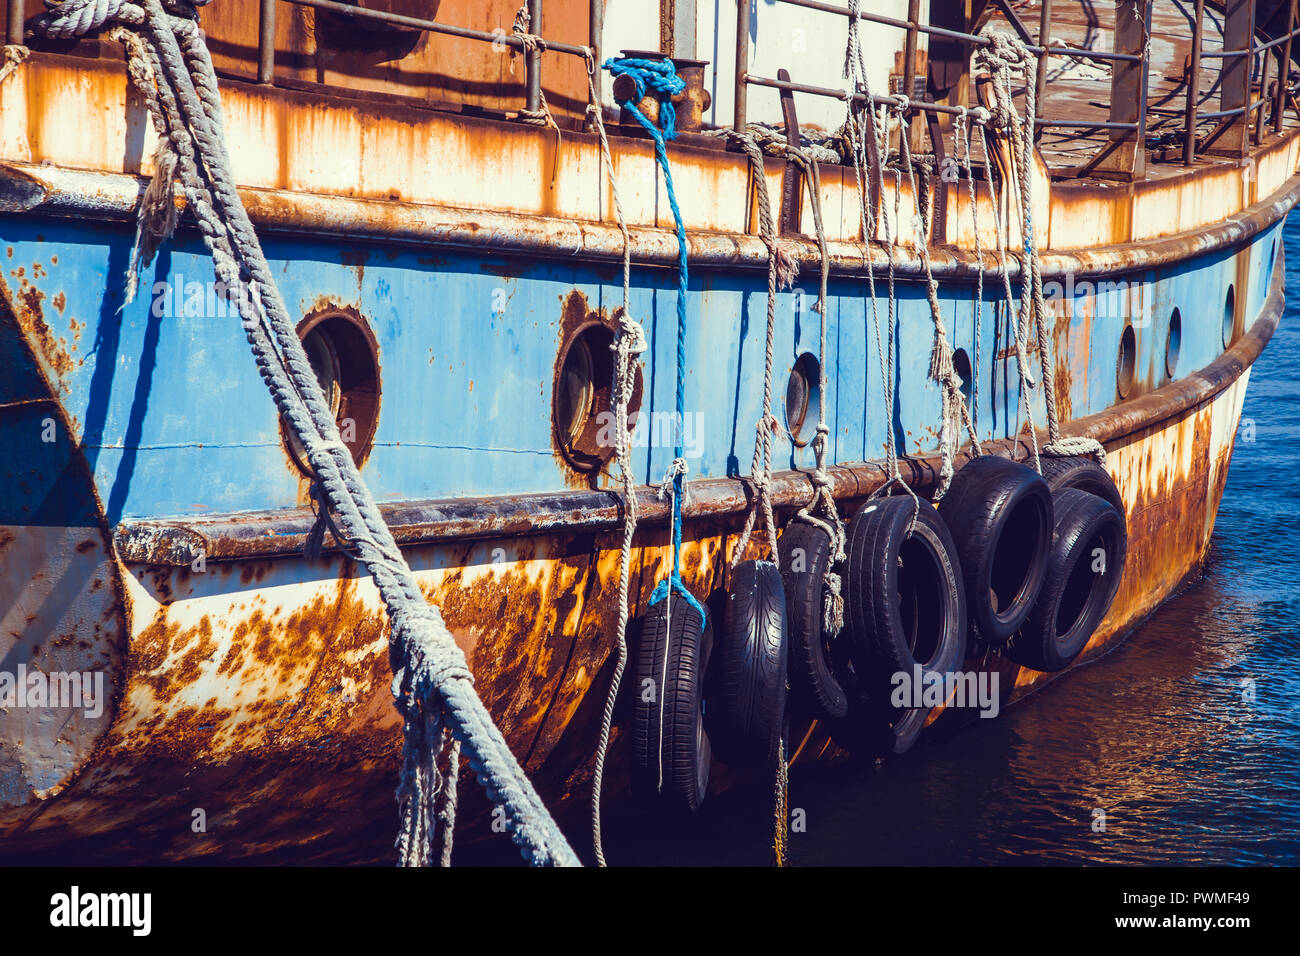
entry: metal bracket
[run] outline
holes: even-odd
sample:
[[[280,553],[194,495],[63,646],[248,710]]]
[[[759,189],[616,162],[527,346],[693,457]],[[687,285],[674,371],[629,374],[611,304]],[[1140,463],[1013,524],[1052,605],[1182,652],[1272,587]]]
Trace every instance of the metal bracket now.
[[[931,142],[934,161],[933,194],[933,206],[931,210],[931,240],[941,243],[947,242],[947,224],[948,196],[947,185],[943,178],[943,172],[946,158],[945,147],[938,112],[927,111],[927,127]],[[925,98],[925,102],[934,103],[934,97],[928,93]]]
[[[779,230],[783,234],[799,233],[800,229],[801,208],[800,193],[802,182],[802,171],[794,162],[788,160],[783,172],[780,220]],[[784,131],[788,144],[798,147],[800,143],[800,134],[795,104],[792,90],[782,89],[780,95],[784,121]],[[778,81],[790,82],[790,74],[786,69],[779,69],[777,75]]]

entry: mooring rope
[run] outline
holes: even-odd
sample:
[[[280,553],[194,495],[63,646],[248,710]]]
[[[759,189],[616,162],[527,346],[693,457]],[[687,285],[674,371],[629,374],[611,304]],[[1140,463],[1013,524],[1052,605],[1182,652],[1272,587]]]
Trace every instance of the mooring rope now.
[[[756,441],[751,477],[756,493],[735,548],[730,566],[734,570],[744,557],[760,510],[763,514],[772,562],[779,563],[779,548],[770,490],[772,471],[771,451],[773,434],[779,432],[780,425],[771,412],[771,387],[774,362],[775,304],[778,286],[788,288],[797,276],[798,265],[779,243],[771,209],[763,152],[758,139],[752,132],[740,133],[725,131],[728,139],[740,146],[748,157],[757,200],[760,235],[768,251],[768,269],[763,407],[756,428]],[[786,807],[788,803],[788,786],[783,747],[779,743],[776,766],[773,846],[775,865],[784,866],[786,838]],[[825,300],[825,276],[826,262],[823,236],[822,285],[821,302]],[[817,214],[819,238],[822,234],[819,207]],[[797,149],[787,144],[785,148],[791,152]]]
[[[526,59],[533,54],[545,51],[547,47],[545,39],[541,36],[531,32],[531,15],[525,2],[516,12],[512,25],[512,35],[521,41]],[[561,140],[561,131],[549,107],[544,91],[539,82],[538,87],[540,109],[534,110],[523,108],[518,111],[518,116],[526,122],[550,127],[555,131],[557,146]]]
[[[917,245],[925,273],[925,288],[935,332],[929,373],[942,389],[941,419],[939,433],[941,464],[934,500],[939,501],[947,491],[954,473],[954,460],[958,445],[958,437],[953,431],[963,425],[968,429],[975,454],[982,454],[980,443],[972,425],[961,383],[953,364],[953,350],[949,340],[938,296],[938,283],[934,278],[929,254],[930,228],[929,203],[923,201],[911,155],[908,123],[903,123],[900,137],[902,162],[908,174],[917,209],[920,232]],[[900,118],[905,107],[900,107]]]
[[[630,456],[629,406],[634,388],[636,357],[647,349],[643,327],[630,316],[630,238],[595,84],[597,67],[592,50],[586,52],[589,95],[588,113],[598,134],[603,166],[610,183],[616,219],[623,239],[622,307],[618,317],[620,329],[614,345],[613,407],[615,412],[616,456],[622,485],[624,516],[619,569],[619,592],[616,663],[605,703],[594,763],[592,795],[592,829],[594,853],[599,866],[606,866],[601,833],[601,798],[604,769],[616,703],[628,656],[626,633],[630,614],[629,601],[631,550],[638,519],[638,507]]]
[[[788,846],[789,795],[789,784],[788,767],[783,736],[778,742],[774,788],[774,830],[773,845],[774,857],[773,862],[776,867],[783,867],[787,864]]]
[[[689,470],[684,455],[686,348],[686,309],[688,286],[688,247],[683,217],[677,200],[665,144],[676,137],[675,112],[671,98],[684,90],[685,82],[676,73],[672,61],[632,58],[610,59],[603,64],[614,76],[627,75],[634,81],[634,96],[620,104],[649,134],[653,142],[657,162],[663,172],[666,190],[679,244],[677,318],[677,367],[675,397],[676,423],[674,457],[663,482],[663,489],[672,499],[672,569],[669,577],[659,582],[652,594],[649,602],[652,606],[667,598],[670,591],[675,591],[705,619],[704,609],[683,583],[680,573],[684,479]],[[648,90],[656,94],[660,101],[658,127],[643,114],[637,105]]]
[[[748,158],[757,201],[760,235],[768,251],[768,267],[764,381],[762,409],[756,427],[755,447],[750,478],[755,494],[733,552],[730,567],[734,570],[744,557],[761,510],[773,563],[779,561],[778,540],[770,490],[772,471],[772,440],[781,427],[771,412],[771,400],[775,345],[775,306],[777,289],[790,287],[797,275],[798,265],[778,241],[771,208],[763,155],[756,138],[750,133],[738,133],[728,130],[728,139],[740,146]]]
[[[994,31],[986,34],[991,44],[976,51],[976,63],[989,71],[993,78],[994,114],[1000,125],[1007,129],[1011,144],[1010,152],[1019,186],[1025,266],[1021,278],[1021,325],[1031,324],[1038,347],[1049,440],[1041,449],[1043,454],[1062,457],[1085,454],[1095,455],[1104,464],[1105,448],[1094,438],[1061,436],[1054,382],[1054,369],[1046,323],[1047,309],[1043,291],[1040,261],[1035,241],[1033,215],[1034,146],[1033,137],[1037,109],[1034,73],[1035,57],[1018,37],[1003,31]],[[1014,72],[1022,73],[1025,92],[1025,110],[1023,120],[1015,108],[1012,86]]]
[[[845,561],[845,532],[833,495],[826,460],[830,433],[827,411],[828,376],[827,329],[829,257],[824,224],[819,163],[807,151],[787,146],[789,157],[803,170],[819,253],[819,294],[815,308],[819,316],[819,370],[818,421],[812,444],[816,463],[810,479],[813,486],[813,498],[792,517],[791,521],[803,521],[818,527],[827,535],[832,552],[823,575],[824,604],[822,625],[833,636],[843,628],[843,603],[841,578],[834,566]]]
[[[469,762],[492,801],[503,811],[505,826],[528,860],[536,864],[577,865],[577,860],[477,695],[467,663],[436,608],[428,604],[342,440],[235,185],[225,141],[216,76],[192,5],[174,6],[179,15],[169,15],[158,0],[64,0],[41,19],[48,36],[73,38],[114,20],[139,30],[146,41],[157,93],[153,106],[163,115],[178,176],[221,281],[237,306],[260,372],[288,426],[304,447],[307,460],[376,585],[391,620],[389,647],[395,705],[404,718],[403,764],[398,792],[403,824],[396,845],[403,865],[431,862],[436,796],[441,783],[436,764],[444,727],[465,746]],[[444,812],[454,811],[454,801],[444,804]]]
[[[875,164],[877,203],[871,205],[868,137],[874,138],[879,158],[888,154],[888,117],[878,123],[877,104],[869,83],[858,29],[860,0],[849,0],[849,26],[843,77],[849,81],[845,130],[849,140],[859,198],[859,211],[881,385],[883,415],[885,424],[886,480],[869,497],[885,497],[900,485],[912,499],[914,508],[910,534],[919,515],[921,503],[915,492],[903,478],[899,464],[894,426],[895,391],[893,384],[897,301],[896,292],[896,261],[894,253],[894,225],[899,215],[900,175],[894,174],[895,209],[893,222],[885,205],[884,159]],[[887,330],[882,342],[876,282],[869,244],[872,239],[879,241],[887,259]],[[854,96],[859,93],[865,97],[865,106],[860,110],[854,110]],[[869,223],[867,209],[870,203],[871,210]]]
[[[985,306],[984,297],[984,260],[981,242],[977,195],[972,160],[972,146],[969,122],[987,123],[991,115],[982,106],[973,112],[962,105],[954,120],[955,150],[959,167],[967,182],[973,234],[974,251],[977,263],[977,290],[974,320],[974,347],[973,351],[970,411],[972,429],[978,434],[979,386],[980,377],[983,318]]]
[[[686,305],[688,286],[688,249],[684,223],[674,188],[665,142],[676,137],[675,111],[670,98],[684,90],[685,82],[676,73],[672,61],[632,58],[610,58],[603,66],[615,76],[626,75],[634,81],[633,97],[620,104],[649,134],[654,144],[656,161],[662,170],[679,246],[676,355],[677,367],[675,398],[676,427],[674,456],[661,486],[661,494],[671,497],[673,558],[670,574],[656,585],[649,600],[651,606],[665,602],[665,645],[658,694],[658,719],[657,788],[663,787],[663,727],[668,663],[671,640],[672,593],[676,592],[700,615],[701,623],[706,620],[705,610],[682,580],[680,570],[684,477],[688,473],[684,444],[686,353]],[[649,89],[659,100],[659,127],[651,122],[640,110],[638,104]]]
[[[1019,315],[1012,286],[1007,256],[1010,237],[1010,186],[1005,177],[1000,192],[994,183],[992,153],[986,132],[987,122],[975,126],[979,133],[985,164],[985,180],[990,192],[998,259],[998,269],[1002,286],[1006,325],[1015,348],[1020,389],[1020,399],[1017,403],[1016,425],[1013,434],[1018,435],[1021,429],[1020,417],[1023,412],[1028,422],[1032,460],[1036,471],[1041,472],[1040,452],[1036,429],[1033,424],[1032,390],[1038,385],[1032,376],[1028,354],[1028,321],[1023,315]],[[1006,202],[1008,217],[1003,218],[1001,206]]]

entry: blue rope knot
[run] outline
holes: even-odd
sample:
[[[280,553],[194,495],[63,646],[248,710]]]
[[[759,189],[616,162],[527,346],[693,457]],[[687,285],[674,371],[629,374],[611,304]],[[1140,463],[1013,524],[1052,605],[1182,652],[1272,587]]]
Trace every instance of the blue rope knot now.
[[[654,607],[666,598],[670,589],[676,592],[693,608],[699,613],[702,627],[707,620],[707,615],[702,605],[687,588],[678,572],[674,570],[669,577],[660,581],[652,592],[648,605]]]
[[[649,128],[649,123],[636,105],[646,94],[648,89],[660,101],[659,124],[664,140],[671,140],[676,137],[675,120],[675,108],[670,98],[683,92],[686,85],[684,80],[676,74],[672,60],[655,60],[635,58],[609,58],[602,66],[614,76],[628,76],[634,81],[635,97],[621,105],[636,117],[641,124]]]

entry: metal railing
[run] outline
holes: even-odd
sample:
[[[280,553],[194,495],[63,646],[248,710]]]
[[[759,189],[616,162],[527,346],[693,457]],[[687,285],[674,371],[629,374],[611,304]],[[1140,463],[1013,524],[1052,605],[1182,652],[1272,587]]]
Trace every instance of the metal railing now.
[[[1008,0],[993,0],[1030,52],[1040,57],[1034,84],[1039,114],[1034,118],[1036,138],[1047,128],[1110,131],[1110,140],[1080,172],[1096,171],[1123,176],[1142,174],[1148,128],[1146,104],[1150,70],[1148,53],[1152,16],[1151,0],[1139,0],[1123,12],[1135,11],[1121,24],[1121,6],[1116,3],[1115,51],[1093,50],[1048,42],[1054,14],[1054,0],[1042,0],[1036,38]],[[1265,43],[1256,42],[1256,0],[1227,0],[1225,7],[1225,43],[1229,24],[1244,38],[1242,46],[1213,51],[1202,50],[1205,0],[1196,0],[1192,56],[1187,75],[1187,102],[1182,133],[1184,164],[1192,165],[1198,152],[1197,129],[1201,122],[1220,121],[1199,148],[1208,148],[1236,127],[1240,144],[1261,142],[1270,103],[1273,132],[1280,132],[1289,96],[1298,116],[1300,112],[1288,68],[1295,38],[1300,37],[1299,0],[1291,0],[1288,32]],[[1045,115],[1049,57],[1055,56],[1107,61],[1115,65],[1109,120],[1061,120]],[[733,128],[742,132],[748,120],[748,87],[756,86],[862,103],[866,97],[842,90],[756,75],[749,71],[748,27],[753,0],[737,0],[737,33]],[[920,0],[910,0],[907,20],[859,10],[858,19],[905,31],[903,92],[912,92],[918,36],[924,35],[958,41],[973,47],[986,47],[992,42],[986,37],[920,22]],[[1200,113],[1202,60],[1218,59],[1221,77],[1241,79],[1241,90],[1223,85],[1221,109]],[[848,8],[819,0],[774,0],[783,4],[849,18],[852,14]],[[960,114],[961,107],[907,98],[907,113]],[[1254,64],[1261,56],[1263,65],[1258,83],[1262,95],[1252,100]],[[890,95],[874,95],[873,102],[900,108],[905,99]],[[1278,58],[1278,78],[1269,89],[1270,53]]]
[[[1225,44],[1230,30],[1242,38],[1244,46],[1204,52],[1202,45],[1205,0],[1196,0],[1192,55],[1190,59],[1187,82],[1188,88],[1185,112],[1183,160],[1185,166],[1193,165],[1199,149],[1207,149],[1235,128],[1237,141],[1229,143],[1229,151],[1243,151],[1251,143],[1258,145],[1262,140],[1265,123],[1265,108],[1272,105],[1272,126],[1275,133],[1281,131],[1288,96],[1292,93],[1289,64],[1294,40],[1300,33],[1296,10],[1300,0],[1290,0],[1286,33],[1264,43],[1256,42],[1256,0],[1238,0],[1225,6]],[[1202,60],[1219,60],[1222,86],[1221,100],[1242,99],[1241,104],[1210,112],[1199,112],[1199,92]],[[1196,131],[1200,121],[1220,120],[1215,129],[1198,146]],[[1260,99],[1251,99],[1255,58],[1261,55],[1259,85]],[[1278,77],[1269,91],[1269,71],[1272,60],[1267,54],[1278,49]],[[1231,71],[1239,72],[1240,90],[1228,82]]]
[[[752,4],[751,0],[737,0],[737,35],[733,127],[742,132],[747,122],[747,86],[753,85],[848,100],[850,94],[846,91],[756,76],[748,72],[748,48],[747,33]],[[921,34],[964,42],[979,47],[988,47],[993,42],[986,37],[924,23],[919,18],[920,0],[909,0],[909,18],[905,20],[860,10],[857,17],[861,20],[906,31],[903,90],[911,90],[915,67],[917,38]],[[1066,46],[1045,47],[1034,43],[1025,32],[1022,36],[1028,50],[1045,61],[1047,56],[1066,56],[1108,61],[1142,62],[1143,56],[1121,52],[1091,50]],[[775,0],[775,2],[848,18],[852,12],[847,8],[817,0]],[[955,115],[962,112],[961,108],[942,104],[909,100],[911,110]],[[904,100],[891,95],[877,95],[872,98],[877,103],[899,107]],[[1013,24],[1020,33],[1023,25],[1010,6],[1004,6],[1014,19]],[[1051,2],[1046,0],[1044,8],[1050,17]],[[861,94],[853,96],[856,103],[866,99]],[[1041,70],[1040,88],[1045,81],[1045,70]],[[1122,128],[1136,128],[1132,123]]]
[[[1182,131],[1184,164],[1192,165],[1199,151],[1223,142],[1218,151],[1233,151],[1261,141],[1270,105],[1272,131],[1280,133],[1288,104],[1300,115],[1289,67],[1296,37],[1300,37],[1299,0],[1290,0],[1288,32],[1263,43],[1255,41],[1256,0],[1227,0],[1222,4],[1226,45],[1235,39],[1239,44],[1212,51],[1203,50],[1205,0],[1195,0],[1195,16]],[[1109,170],[1136,172],[1147,135],[1146,97],[1149,72],[1146,41],[1151,27],[1150,0],[1139,0],[1132,8],[1138,18],[1114,26],[1117,47],[1140,35],[1134,49],[1094,50],[1049,43],[1055,0],[1041,0],[1037,37],[1033,36],[1008,0],[993,0],[1030,52],[1040,56],[1034,81],[1037,95],[1036,137],[1046,128],[1106,130],[1112,137],[1101,153],[1136,153]],[[479,30],[416,17],[368,9],[335,0],[260,0],[256,81],[267,86],[274,83],[276,15],[279,2],[400,28],[508,46],[525,54],[524,109],[533,113],[542,106],[542,50],[600,63],[604,0],[590,0],[589,47],[543,39],[540,50],[513,32]],[[1072,57],[1111,62],[1115,67],[1109,120],[1057,120],[1044,115],[1049,56]],[[738,0],[733,127],[743,131],[748,120],[748,87],[755,86],[864,103],[865,94],[757,75],[749,71],[748,25],[754,0]],[[921,0],[909,0],[907,20],[859,10],[859,20],[905,31],[903,92],[913,91],[918,40],[923,35],[979,47],[991,45],[989,38],[921,21]],[[898,108],[907,105],[907,117],[919,113],[958,115],[963,107],[882,93],[872,98],[875,103]],[[1209,59],[1219,62],[1220,110],[1200,111],[1202,65]],[[23,43],[26,0],[7,0],[6,42]],[[821,0],[774,0],[782,4],[847,18],[853,14],[847,7]],[[543,0],[527,0],[532,35],[542,37]],[[1216,128],[1198,143],[1198,125],[1216,120]],[[1260,60],[1259,98],[1252,98],[1256,60]],[[1269,87],[1269,71],[1276,56],[1278,77]],[[600,108],[600,84],[593,105]],[[1121,110],[1136,117],[1120,117]]]
[[[502,31],[492,32],[457,26],[436,21],[368,9],[332,0],[282,0],[288,3],[341,15],[402,28],[510,46],[525,54],[525,109],[534,112],[541,108],[542,50],[586,59],[590,53],[599,64],[600,35],[603,30],[603,4],[598,0],[590,0],[590,48],[567,43],[542,39],[541,47],[532,49],[522,37]],[[272,84],[274,74],[276,0],[261,0],[259,32],[258,80],[262,84]],[[542,38],[543,0],[527,0],[531,34]],[[599,84],[596,84],[597,98],[594,104],[599,108]]]

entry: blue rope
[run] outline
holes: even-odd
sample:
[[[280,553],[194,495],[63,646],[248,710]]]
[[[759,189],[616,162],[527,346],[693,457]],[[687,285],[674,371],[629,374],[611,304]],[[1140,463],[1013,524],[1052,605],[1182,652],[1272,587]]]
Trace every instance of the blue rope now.
[[[670,98],[685,90],[685,81],[677,75],[672,61],[631,58],[611,59],[602,65],[615,76],[629,76],[634,82],[635,97],[620,105],[646,129],[654,143],[657,162],[663,171],[670,207],[673,214],[679,246],[679,275],[677,311],[676,441],[674,459],[684,457],[685,376],[686,354],[686,309],[688,278],[687,245],[684,223],[675,193],[665,142],[676,138],[675,111]],[[679,472],[673,477],[673,564],[670,577],[657,585],[650,598],[650,605],[654,606],[666,597],[670,588],[678,593],[700,614],[702,623],[706,618],[704,609],[686,587],[680,576],[680,558],[682,534],[683,475]],[[654,93],[660,103],[658,128],[635,105],[645,96],[647,91]]]

